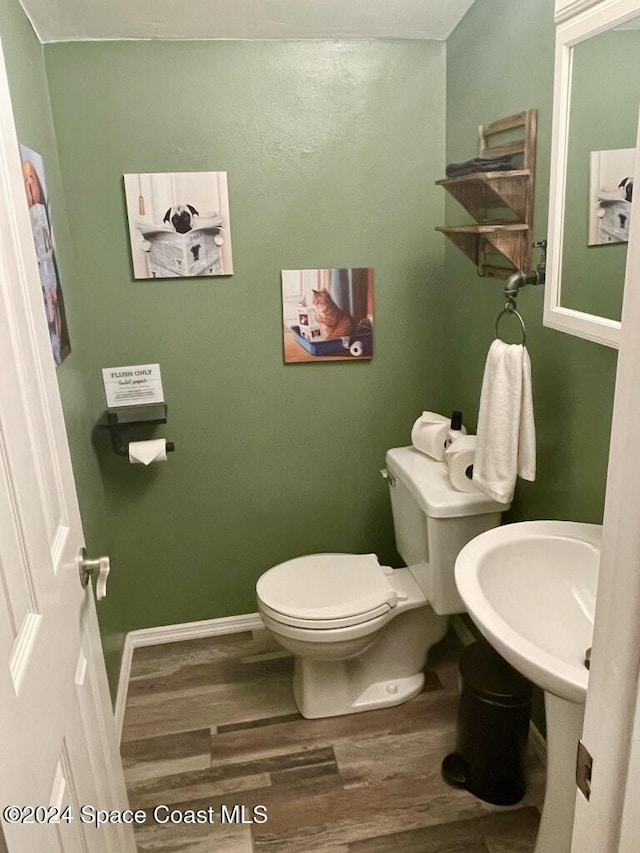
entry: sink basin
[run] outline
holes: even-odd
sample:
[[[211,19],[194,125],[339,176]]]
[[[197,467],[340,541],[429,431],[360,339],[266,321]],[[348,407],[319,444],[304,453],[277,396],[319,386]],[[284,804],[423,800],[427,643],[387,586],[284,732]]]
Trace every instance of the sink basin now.
[[[471,617],[483,635],[512,666],[544,690],[547,731],[547,766],[545,800],[534,853],[571,853],[576,788],[574,776],[577,744],[582,732],[589,670],[584,665],[585,653],[592,643],[602,528],[598,525],[561,521],[532,521],[506,525],[480,534],[462,549],[456,562],[455,576],[457,587]]]
[[[481,534],[463,548],[456,562],[455,575],[459,592],[473,620],[481,632],[505,659],[535,684],[561,698],[580,703],[585,703],[589,672],[584,665],[586,650],[591,646],[600,552],[601,526],[566,521],[532,521],[506,525]]]

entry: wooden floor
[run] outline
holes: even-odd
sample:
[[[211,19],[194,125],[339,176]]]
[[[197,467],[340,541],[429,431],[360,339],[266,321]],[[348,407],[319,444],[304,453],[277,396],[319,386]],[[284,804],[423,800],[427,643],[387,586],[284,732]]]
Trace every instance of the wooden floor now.
[[[457,661],[462,647],[451,635],[433,649],[428,659],[426,689],[418,697],[398,707],[322,720],[304,720],[297,712],[291,690],[292,660],[261,631],[136,649],[134,656],[124,723],[122,750],[131,807],[149,810],[149,820],[135,831],[139,851],[245,853],[530,853],[533,849],[543,792],[544,770],[537,758],[530,756],[528,791],[522,803],[509,808],[494,807],[442,782],[440,761],[454,747],[457,706]],[[163,821],[171,808],[177,820],[206,819],[207,823],[156,823],[150,814],[156,805],[168,806],[158,814]]]

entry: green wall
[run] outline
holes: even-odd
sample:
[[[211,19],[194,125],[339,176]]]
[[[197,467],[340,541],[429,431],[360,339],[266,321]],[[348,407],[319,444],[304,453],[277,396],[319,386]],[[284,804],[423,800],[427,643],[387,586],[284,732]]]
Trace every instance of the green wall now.
[[[107,633],[256,611],[255,580],[273,563],[314,551],[373,551],[397,565],[387,491],[379,473],[387,448],[408,443],[413,419],[430,404],[441,379],[443,245],[433,228],[443,219],[444,199],[434,184],[444,164],[445,45],[418,41],[292,42],[143,42],[51,45],[44,50],[81,291],[75,303],[93,347],[84,355],[92,393],[101,386],[100,367],[159,361],[169,410],[169,423],[158,432],[177,443],[166,464],[143,469],[113,455],[97,435],[112,534],[112,572],[108,599],[99,607],[103,630]],[[124,172],[227,170],[228,174],[235,273],[232,277],[141,281],[132,280],[122,182]],[[372,361],[284,365],[282,354],[280,269],[368,265],[375,268],[375,355]]]
[[[517,303],[527,325],[527,345],[532,362],[538,469],[536,483],[518,482],[514,503],[507,520],[546,518],[601,522],[602,518],[616,360],[615,350],[542,327],[543,287],[522,289]],[[547,226],[554,45],[553,0],[538,0],[534,3],[508,0],[477,0],[447,43],[447,161],[459,161],[475,154],[477,125],[529,108],[538,108],[538,132],[534,240],[545,238]],[[443,280],[444,307],[450,344],[445,376],[435,401],[437,410],[458,406],[468,413],[467,424],[475,428],[481,380],[487,350],[494,336],[496,317],[503,304],[501,281],[479,278],[470,262],[453,246],[446,246]],[[453,201],[447,204],[447,222],[453,225],[461,210]]]
[[[537,439],[537,477],[534,484],[519,480],[507,521],[548,518],[602,523],[617,351],[542,327],[543,288],[527,287],[519,293],[518,306],[527,326],[527,346],[531,359]],[[447,43],[447,162],[455,162],[473,156],[478,125],[529,108],[538,109],[538,132],[534,240],[545,238],[547,225],[554,50],[553,1],[477,0]],[[468,260],[453,247],[446,246],[443,277],[444,309],[454,358],[450,359],[435,407],[442,411],[456,405],[470,413],[465,422],[475,429],[479,392],[486,353],[494,336],[496,316],[503,306],[501,281],[479,278]],[[533,720],[545,732],[541,691],[534,692]],[[447,224],[453,224],[461,209],[454,202],[447,203]]]

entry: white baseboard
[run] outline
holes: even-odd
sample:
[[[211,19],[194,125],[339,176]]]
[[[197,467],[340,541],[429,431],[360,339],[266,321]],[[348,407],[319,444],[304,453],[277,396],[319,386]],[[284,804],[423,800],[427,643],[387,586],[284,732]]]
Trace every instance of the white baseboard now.
[[[134,648],[203,638],[220,635],[260,629],[263,623],[258,613],[249,614],[194,622],[135,630],[126,635],[123,650],[114,714],[118,739],[121,739],[130,674]]]
[[[547,744],[546,740],[537,727],[531,722],[529,732],[529,737],[533,751],[546,767],[547,761]]]
[[[114,717],[118,742],[121,742],[123,724],[133,652],[134,645],[131,639],[131,634],[126,634],[122,654],[121,663],[114,709]]]
[[[465,623],[461,616],[457,615],[450,616],[450,624],[456,634],[463,644],[463,645],[467,646],[477,641],[477,638]]]

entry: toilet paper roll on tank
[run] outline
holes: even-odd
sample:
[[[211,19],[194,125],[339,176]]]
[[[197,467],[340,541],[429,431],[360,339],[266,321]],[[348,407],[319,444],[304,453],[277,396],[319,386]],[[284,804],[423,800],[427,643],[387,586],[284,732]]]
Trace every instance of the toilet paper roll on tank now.
[[[451,484],[456,490],[464,492],[476,492],[481,491],[473,479],[473,468],[476,450],[477,437],[468,435],[462,423],[462,413],[455,410],[449,418],[434,412],[424,412],[414,425],[412,431],[412,444],[418,450],[428,456],[442,462],[446,465]]]
[[[437,413],[426,411],[414,423],[411,434],[411,440],[414,447],[421,452],[439,461],[445,461],[445,450],[458,436],[466,434],[466,430],[462,423],[462,414],[457,411],[453,412],[451,418],[446,417]]]
[[[473,481],[473,467],[476,450],[477,436],[473,435],[462,435],[449,445],[445,452],[445,459],[451,483],[455,489],[464,492],[477,492],[481,491],[477,484]]]

